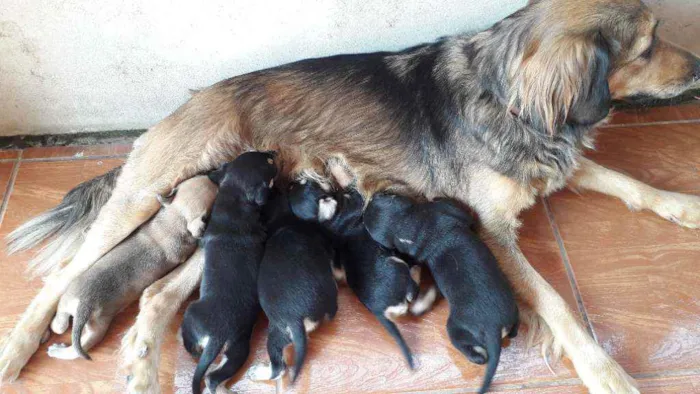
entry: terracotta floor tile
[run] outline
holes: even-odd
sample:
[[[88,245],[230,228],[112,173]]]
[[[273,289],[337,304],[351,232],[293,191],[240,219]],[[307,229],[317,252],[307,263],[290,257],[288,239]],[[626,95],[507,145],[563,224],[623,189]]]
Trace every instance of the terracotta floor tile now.
[[[619,110],[614,113],[609,123],[610,125],[631,124],[674,121],[696,120],[700,120],[700,101],[680,105],[633,109]]]
[[[522,394],[564,394],[562,393],[571,394],[585,394],[589,392],[583,385],[553,385],[552,386],[540,387],[518,387],[506,389],[501,389],[497,387],[494,387],[494,392],[499,393]]]
[[[583,300],[599,340],[606,349],[630,371],[648,373],[674,369],[685,369],[700,362],[698,320],[700,313],[700,274],[697,269],[697,262],[700,258],[700,233],[679,227],[648,212],[639,213],[631,212],[622,204],[612,198],[591,194],[583,198],[567,192],[550,197],[551,205],[572,265]]]
[[[4,198],[7,191],[15,163],[16,162],[0,162],[0,202],[2,202]]]
[[[11,159],[15,159],[18,157],[20,150],[14,149],[7,149],[5,150],[0,150],[0,159],[4,160]]]
[[[83,146],[64,146],[28,148],[24,150],[22,158],[27,159],[54,158],[83,158],[93,156],[108,156],[127,155],[131,150],[133,144],[107,144],[103,145]]]
[[[658,188],[679,191],[700,190],[700,131],[700,124],[667,124],[669,125],[606,128],[600,129],[596,143],[597,151],[587,152],[586,156],[600,164],[623,172]]]
[[[645,394],[683,394],[700,393],[700,375],[690,375],[692,376],[672,377],[645,379],[639,379],[638,381],[641,391]]]

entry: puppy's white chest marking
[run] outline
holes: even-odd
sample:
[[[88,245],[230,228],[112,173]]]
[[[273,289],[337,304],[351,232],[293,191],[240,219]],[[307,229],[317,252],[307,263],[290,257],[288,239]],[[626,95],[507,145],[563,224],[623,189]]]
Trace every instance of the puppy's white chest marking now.
[[[407,239],[399,238],[399,242],[410,245],[414,243],[413,241]]]
[[[319,201],[319,206],[318,217],[319,221],[326,221],[330,219],[335,215],[337,207],[337,201],[331,197],[327,197]]]

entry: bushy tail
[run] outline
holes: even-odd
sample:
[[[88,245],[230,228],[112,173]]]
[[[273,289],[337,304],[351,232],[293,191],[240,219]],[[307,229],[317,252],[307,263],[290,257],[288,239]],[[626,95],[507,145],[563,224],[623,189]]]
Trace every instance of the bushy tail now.
[[[493,333],[487,333],[486,343],[488,356],[488,359],[486,371],[482,385],[479,391],[480,394],[486,393],[490,386],[499,363],[501,351],[501,332],[495,332]]]
[[[292,340],[294,347],[295,357],[291,381],[292,385],[296,382],[305,360],[307,348],[307,337],[303,321],[299,321],[297,325],[291,328]]]
[[[72,323],[72,345],[76,352],[83,358],[87,360],[91,360],[91,358],[87,352],[83,348],[81,342],[82,332],[92,313],[92,307],[90,304],[80,303],[78,307]]]
[[[206,345],[203,350],[200,358],[195,370],[192,383],[192,390],[193,394],[201,394],[201,386],[204,375],[209,367],[219,354],[225,343],[226,342],[220,342],[216,339],[212,338]]]
[[[99,212],[110,197],[115,186],[117,178],[121,172],[121,166],[111,170],[107,173],[80,184],[67,193],[59,205],[43,213],[20,226],[7,236],[8,252],[10,254],[29,249],[34,247],[46,240],[52,238],[50,242],[41,249],[29,263],[29,268],[33,276],[44,276],[52,272],[74,256],[84,240],[86,232],[95,220]]]
[[[411,350],[406,343],[400,332],[395,324],[383,315],[377,313],[376,317],[393,338],[399,346],[410,368],[414,370],[414,363]]]

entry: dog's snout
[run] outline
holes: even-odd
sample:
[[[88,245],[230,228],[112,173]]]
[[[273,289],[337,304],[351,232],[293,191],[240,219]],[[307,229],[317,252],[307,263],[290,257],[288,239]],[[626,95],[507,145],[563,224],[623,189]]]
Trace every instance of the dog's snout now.
[[[693,72],[692,77],[694,82],[696,83],[700,81],[700,58],[695,58]]]

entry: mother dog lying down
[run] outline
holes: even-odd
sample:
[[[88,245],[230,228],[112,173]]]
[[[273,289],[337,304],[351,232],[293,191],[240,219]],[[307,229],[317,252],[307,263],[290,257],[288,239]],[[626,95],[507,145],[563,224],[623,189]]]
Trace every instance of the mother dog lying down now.
[[[342,157],[358,176],[366,194],[387,186],[399,191],[454,198],[474,208],[482,222],[483,232],[522,301],[536,312],[566,352],[586,386],[596,393],[637,393],[632,380],[587,333],[565,302],[526,260],[517,245],[518,214],[534,203],[537,195],[545,195],[567,185],[601,192],[621,198],[631,207],[650,210],[678,224],[694,228],[700,226],[700,198],[659,190],[591,162],[582,156],[583,148],[591,146],[595,126],[606,119],[611,100],[638,96],[671,97],[698,85],[700,67],[698,58],[656,38],[657,19],[639,0],[533,0],[524,8],[482,32],[455,36],[395,53],[386,52],[306,60],[225,80],[195,94],[187,103],[140,137],[117,182],[111,197],[100,212],[76,255],[62,270],[52,275],[7,339],[0,355],[0,379],[13,380],[37,347],[55,311],[57,302],[72,280],[157,211],[156,194],[164,195],[185,179],[230,160],[247,147],[279,150],[283,175],[317,165],[332,157]]]

